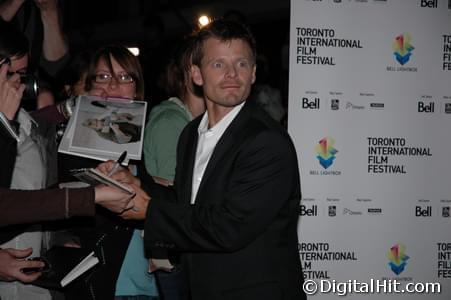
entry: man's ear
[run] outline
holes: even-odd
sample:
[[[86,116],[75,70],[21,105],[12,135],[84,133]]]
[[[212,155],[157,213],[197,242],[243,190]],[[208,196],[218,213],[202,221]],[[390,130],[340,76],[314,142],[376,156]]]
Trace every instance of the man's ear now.
[[[255,81],[256,79],[256,70],[257,66],[258,65],[254,64],[252,74],[252,85]]]
[[[203,80],[202,75],[200,71],[200,68],[196,65],[192,65],[191,68],[191,73],[192,79],[195,84],[199,86],[202,86],[203,84]]]

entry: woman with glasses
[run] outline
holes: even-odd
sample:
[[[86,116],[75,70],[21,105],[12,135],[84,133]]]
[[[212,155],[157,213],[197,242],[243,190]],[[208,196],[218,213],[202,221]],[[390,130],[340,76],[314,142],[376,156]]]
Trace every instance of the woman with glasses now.
[[[107,46],[100,49],[94,54],[87,72],[86,87],[90,95],[100,96],[106,98],[123,98],[128,99],[143,100],[144,96],[144,84],[141,67],[138,60],[129,50],[124,47],[116,46]]]
[[[85,228],[80,236],[81,247],[87,247],[94,248],[102,254],[103,263],[83,279],[69,286],[66,295],[66,299],[156,299],[158,295],[154,276],[148,273],[148,262],[144,255],[144,249],[141,232],[138,228],[142,224],[128,223],[111,214],[98,212],[96,220],[95,228],[91,227]],[[111,45],[101,48],[93,54],[86,76],[85,88],[89,95],[99,96],[103,98],[117,98],[143,100],[144,96],[144,83],[141,68],[138,59],[124,47]]]

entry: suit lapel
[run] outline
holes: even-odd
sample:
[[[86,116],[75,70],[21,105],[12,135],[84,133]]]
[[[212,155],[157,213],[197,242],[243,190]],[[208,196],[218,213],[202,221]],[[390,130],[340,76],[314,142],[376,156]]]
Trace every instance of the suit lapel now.
[[[198,139],[198,133],[197,129],[201,118],[198,118],[191,124],[189,133],[186,138],[187,140],[184,144],[185,149],[184,154],[182,159],[177,160],[182,163],[181,173],[179,177],[177,174],[177,184],[180,184],[181,188],[181,193],[177,196],[182,198],[182,203],[189,204],[191,200],[192,186],[192,182],[194,166],[196,152]]]
[[[217,167],[222,158],[229,152],[233,146],[239,144],[242,136],[245,134],[246,130],[245,131],[246,126],[245,125],[249,118],[251,113],[251,104],[247,100],[244,106],[235,118],[230,124],[216,145],[208,163],[202,178],[198,191],[196,199],[196,204],[198,200],[204,185]]]

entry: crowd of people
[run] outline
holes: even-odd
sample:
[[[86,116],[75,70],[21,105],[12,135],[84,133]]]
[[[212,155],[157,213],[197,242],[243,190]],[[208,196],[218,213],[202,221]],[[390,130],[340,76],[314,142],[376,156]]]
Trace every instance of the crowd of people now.
[[[233,20],[218,19],[181,40],[173,53],[162,77],[165,89],[170,98],[151,108],[145,128],[124,128],[130,121],[127,115],[114,114],[101,120],[92,120],[85,125],[99,132],[101,136],[122,143],[136,142],[144,129],[143,161],[135,161],[135,172],[123,166],[111,176],[134,190],[133,196],[105,185],[76,188],[58,188],[58,182],[72,180],[67,171],[72,168],[93,167],[108,175],[115,164],[56,153],[59,137],[71,116],[76,96],[83,95],[110,98],[146,100],[143,73],[138,59],[122,45],[106,45],[93,51],[70,54],[59,24],[57,0],[35,0],[43,26],[43,36],[36,55],[34,34],[28,37],[23,29],[12,21],[26,0],[10,0],[0,4],[0,115],[5,122],[0,124],[0,152],[4,161],[0,174],[0,299],[108,299],[123,300],[272,299],[305,299],[302,289],[302,273],[298,250],[298,207],[301,195],[297,156],[289,135],[281,124],[285,112],[274,103],[272,118],[250,94],[257,72],[257,55],[255,39],[247,26]],[[33,284],[43,272],[22,272],[26,268],[42,267],[44,263],[26,258],[42,256],[54,245],[89,249],[95,251],[100,263],[63,289],[51,290]],[[38,77],[59,76],[65,84],[58,93],[51,93],[45,85],[39,89],[35,105],[24,105],[23,96],[25,85],[20,78],[32,72]],[[40,72],[29,68],[36,56]]]

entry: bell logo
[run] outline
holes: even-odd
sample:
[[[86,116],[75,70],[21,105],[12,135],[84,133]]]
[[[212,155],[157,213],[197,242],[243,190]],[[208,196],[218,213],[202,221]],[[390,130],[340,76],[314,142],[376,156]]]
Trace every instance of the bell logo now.
[[[415,216],[418,217],[431,217],[432,215],[432,207],[430,206],[426,206],[426,208],[424,208],[420,206],[416,206],[415,209]]]
[[[438,6],[438,1],[436,0],[421,0],[420,5],[420,7],[437,8]]]
[[[317,216],[317,205],[312,205],[312,207],[311,208],[307,208],[305,205],[301,205],[300,208],[299,214],[302,216]]]
[[[418,112],[433,113],[434,111],[434,102],[424,103],[426,102],[419,101],[418,104]]]
[[[307,98],[302,98],[302,108],[305,109],[319,109],[320,107],[320,98],[315,98],[311,101]]]

